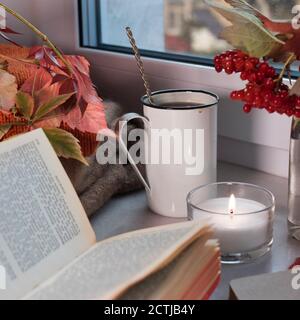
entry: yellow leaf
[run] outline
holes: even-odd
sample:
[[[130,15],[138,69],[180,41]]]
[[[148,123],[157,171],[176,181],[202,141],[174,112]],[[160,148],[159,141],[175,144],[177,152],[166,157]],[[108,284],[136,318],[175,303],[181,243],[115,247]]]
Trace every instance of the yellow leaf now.
[[[243,51],[254,57],[262,58],[266,56],[271,52],[286,44],[265,28],[261,21],[254,14],[242,10],[224,6],[218,2],[209,0],[205,0],[205,2],[230,22],[232,23],[232,26],[226,27],[221,34],[221,37],[234,47]]]

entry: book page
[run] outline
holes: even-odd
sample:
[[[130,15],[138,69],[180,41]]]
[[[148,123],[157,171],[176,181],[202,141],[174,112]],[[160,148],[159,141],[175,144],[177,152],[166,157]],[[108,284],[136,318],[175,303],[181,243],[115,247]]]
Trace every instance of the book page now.
[[[0,290],[0,299],[15,299],[20,298],[42,282],[46,280],[92,246],[95,242],[95,235],[86,216],[83,208],[67,175],[55,153],[44,132],[40,129],[11,139],[0,144],[0,201],[1,205],[0,214],[0,265],[5,268],[7,281],[5,290]]]
[[[89,300],[94,299],[114,299],[118,297],[131,286],[137,283],[168,264],[175,259],[177,255],[192,243],[203,233],[207,233],[209,229],[194,222],[184,223],[139,231],[127,234],[107,240],[96,245],[85,254],[50,281],[39,288],[31,295],[27,298],[36,300],[61,299]]]
[[[131,288],[120,297],[121,300],[162,300],[162,297],[156,298],[159,293],[161,296],[163,291],[169,291],[172,289],[172,294],[176,300],[181,300],[184,292],[184,288],[191,287],[190,282],[195,280],[195,274],[200,272],[206,264],[204,263],[206,256],[214,254],[214,249],[218,247],[207,244],[207,237],[204,237],[197,240],[180,254],[175,260],[159,272],[152,275],[142,282]],[[175,288],[170,289],[171,284],[175,282],[176,284]],[[180,279],[181,285],[178,284],[178,279]],[[196,271],[192,269],[196,265]]]

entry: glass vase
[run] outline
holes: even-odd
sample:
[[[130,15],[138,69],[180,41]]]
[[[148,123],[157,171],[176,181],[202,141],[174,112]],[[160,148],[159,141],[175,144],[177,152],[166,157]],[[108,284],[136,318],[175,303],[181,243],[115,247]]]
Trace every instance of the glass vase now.
[[[291,236],[300,241],[300,118],[293,118],[292,124],[290,146],[290,155],[289,178],[289,209],[288,222],[289,232]]]

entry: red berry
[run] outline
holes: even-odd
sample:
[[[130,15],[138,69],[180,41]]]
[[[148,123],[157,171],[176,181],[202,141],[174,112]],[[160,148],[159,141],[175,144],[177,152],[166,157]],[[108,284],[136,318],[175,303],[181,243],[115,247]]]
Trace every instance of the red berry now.
[[[262,107],[263,101],[263,100],[261,96],[256,96],[254,100],[254,104],[253,102],[254,106],[260,107],[261,105]]]
[[[241,91],[237,91],[237,99],[240,100],[244,100],[245,94],[244,90],[239,90]]]
[[[272,93],[273,92],[269,92],[269,91],[265,93],[264,96],[264,100],[266,103],[270,103],[270,101],[271,101],[273,96]]]
[[[273,89],[275,87],[275,83],[272,78],[267,78],[264,83],[267,88]]]
[[[254,57],[252,58],[250,58],[250,62],[255,66],[257,66],[259,63],[259,59]]]
[[[252,110],[252,106],[249,104],[245,104],[247,105],[244,105],[243,109],[245,113],[250,113]]]
[[[297,107],[300,107],[300,97],[297,97],[296,104]]]
[[[235,100],[239,100],[238,97],[238,92],[237,91],[233,91],[230,96],[231,98],[231,99]]]
[[[268,64],[264,62],[265,63],[261,63],[259,67],[259,70],[265,74],[268,72],[269,66]]]
[[[225,68],[225,72],[229,75],[233,74],[234,71],[233,68]]]
[[[246,81],[244,80],[248,80],[249,75],[248,72],[244,71],[245,72],[242,72],[240,76],[241,80]]]
[[[258,78],[256,73],[254,72],[255,73],[251,73],[249,76],[249,81],[251,82],[255,82],[253,83],[257,82]]]
[[[243,52],[239,50],[236,51],[236,56],[240,58],[242,58],[246,57],[246,54]]]
[[[223,67],[221,65],[217,65],[216,64],[215,69],[218,73],[221,73],[223,71]]]
[[[276,98],[275,96],[271,102],[272,105],[276,108],[277,108],[281,107],[282,103],[282,99],[280,99],[277,95]]]
[[[270,77],[273,78],[276,76],[276,72],[274,68],[272,67],[271,66],[266,74]]]
[[[255,68],[254,67],[253,63],[249,60],[248,59],[245,63],[245,70],[247,71],[251,71]]]
[[[216,56],[214,59],[214,63],[215,65],[219,65],[222,64],[222,60],[220,56]]]
[[[300,118],[300,111],[299,110],[295,111],[295,114],[294,114],[296,118]]]
[[[290,117],[294,114],[293,110],[291,109],[287,109],[285,112],[286,115]]]
[[[241,72],[245,70],[245,63],[243,59],[239,58],[233,63],[235,64],[235,68],[237,72]]]
[[[280,99],[284,100],[288,95],[289,94],[288,91],[281,91],[279,94]]]
[[[252,103],[254,101],[255,97],[253,93],[253,92],[248,90],[245,94],[244,98],[247,103]]]
[[[256,81],[258,84],[262,84],[265,78],[263,73],[259,71],[256,73]]]

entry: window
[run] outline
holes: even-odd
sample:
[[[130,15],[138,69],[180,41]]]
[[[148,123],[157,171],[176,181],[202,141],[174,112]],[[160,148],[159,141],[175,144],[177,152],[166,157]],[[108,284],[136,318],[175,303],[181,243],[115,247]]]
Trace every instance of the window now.
[[[81,41],[83,46],[125,52],[130,52],[128,40],[124,28],[129,25],[134,32],[139,47],[144,50],[144,54],[180,60],[195,61],[199,62],[199,58],[206,58],[205,62],[215,54],[227,49],[228,45],[225,41],[218,39],[218,34],[226,23],[224,19],[210,10],[203,0],[80,0],[81,30]],[[299,0],[248,0],[248,2],[261,10],[269,17],[281,19],[287,19],[292,17],[292,9],[295,4],[299,4]]]

